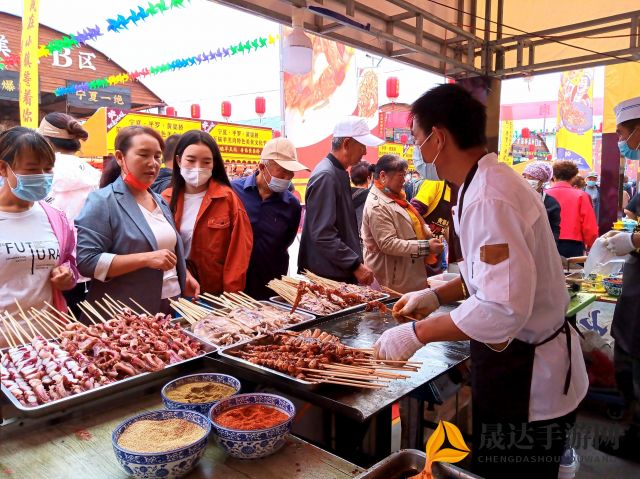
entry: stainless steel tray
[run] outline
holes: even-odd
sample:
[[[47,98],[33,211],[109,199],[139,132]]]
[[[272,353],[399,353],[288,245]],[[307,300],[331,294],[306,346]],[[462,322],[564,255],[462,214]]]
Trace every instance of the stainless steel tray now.
[[[357,310],[363,307],[366,303],[362,303],[358,305],[343,309],[327,314],[321,314],[305,309],[301,307],[296,308],[296,312],[300,311],[306,313],[315,315],[318,317],[324,317],[338,315],[343,315]],[[286,307],[290,311],[292,305],[291,305],[279,295],[269,297],[270,302]],[[383,293],[381,297],[371,301],[383,301],[391,297],[388,293]]]
[[[76,405],[92,401],[98,398],[110,395],[122,390],[148,382],[153,381],[164,375],[171,375],[172,369],[198,359],[208,354],[217,351],[216,347],[203,341],[189,331],[185,331],[186,334],[201,344],[204,351],[201,355],[172,364],[165,366],[164,370],[153,372],[146,372],[86,391],[40,405],[32,407],[27,407],[22,404],[11,394],[7,388],[1,385],[1,390],[11,404],[25,417],[38,417],[61,411]]]
[[[425,453],[421,451],[412,449],[404,449],[396,452],[355,477],[354,479],[405,479],[419,473],[424,467],[426,459]],[[450,464],[437,462],[433,464],[432,472],[436,479],[483,479],[481,477]]]
[[[230,352],[236,351],[241,349],[247,344],[261,345],[270,344],[269,338],[265,336],[263,337],[242,342],[235,345],[223,348],[218,351],[219,356],[222,361],[236,364],[256,372],[272,379],[275,377],[288,382],[306,390],[314,390],[321,386],[321,384],[311,382],[299,379],[279,371],[256,364],[237,356],[230,354]]]
[[[218,350],[234,346],[241,343],[241,342],[226,346],[220,346],[196,335],[192,330],[192,326],[186,322],[183,318],[177,318],[174,320],[179,320],[183,326],[184,330],[197,338],[201,343],[206,344]],[[291,328],[310,324],[318,318],[313,313],[297,310],[296,313],[305,318],[303,321],[278,329],[281,330],[287,330]],[[259,301],[260,303],[283,310],[284,311],[289,312],[291,307],[287,308],[280,304],[275,303],[268,301]],[[214,308],[222,310],[225,308]],[[257,335],[254,339],[261,337]],[[246,342],[251,341],[247,340]]]

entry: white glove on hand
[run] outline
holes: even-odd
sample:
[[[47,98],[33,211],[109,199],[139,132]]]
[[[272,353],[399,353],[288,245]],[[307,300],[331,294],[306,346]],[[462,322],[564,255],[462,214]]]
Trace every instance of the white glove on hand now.
[[[620,232],[616,234],[609,236],[605,239],[605,247],[611,252],[617,256],[623,256],[631,252],[636,249],[635,245],[633,243],[633,233],[627,232]]]
[[[413,356],[424,344],[420,342],[415,333],[414,328],[414,322],[409,322],[385,331],[374,345],[374,352],[377,359],[388,360],[406,360]]]
[[[394,313],[405,316],[415,317],[416,313],[424,318],[439,308],[440,304],[436,294],[429,288],[422,290],[408,293],[402,296],[394,306]]]

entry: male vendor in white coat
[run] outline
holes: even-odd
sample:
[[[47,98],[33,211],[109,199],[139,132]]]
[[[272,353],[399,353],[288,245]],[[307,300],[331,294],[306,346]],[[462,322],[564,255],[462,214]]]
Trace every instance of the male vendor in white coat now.
[[[453,210],[454,227],[460,238],[463,261],[460,265],[462,277],[434,290],[427,289],[404,295],[394,307],[394,313],[422,318],[434,312],[440,305],[464,299],[463,303],[451,313],[433,315],[416,322],[409,322],[386,331],[374,346],[379,358],[405,360],[429,342],[471,339],[473,422],[473,472],[487,478],[556,478],[568,431],[575,422],[575,410],[587,392],[588,380],[577,333],[564,319],[569,300],[562,267],[544,206],[537,195],[520,176],[486,149],[486,108],[459,85],[446,84],[430,89],[412,105],[414,139],[426,163],[432,163],[439,177],[461,187],[457,206]]]

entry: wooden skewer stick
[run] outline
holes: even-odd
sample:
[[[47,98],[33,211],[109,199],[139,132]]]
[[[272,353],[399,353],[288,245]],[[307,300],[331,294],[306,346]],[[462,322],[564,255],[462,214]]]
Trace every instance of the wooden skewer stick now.
[[[134,299],[130,298],[129,299],[130,301],[138,307],[145,313],[149,316],[153,316],[148,310],[143,307],[137,302]]]
[[[249,301],[257,305],[261,305],[262,303],[255,299],[250,296],[243,291],[241,291],[237,294],[239,294]]]
[[[47,333],[52,340],[54,338],[59,335],[55,332],[56,331],[51,330],[47,323],[43,321],[33,312],[33,307],[32,309],[29,313],[33,319],[43,330],[47,332]]]
[[[16,344],[12,337],[7,324],[6,323],[3,317],[0,317],[0,320],[2,320],[2,327],[0,327],[0,332],[9,346],[12,348],[16,348]],[[7,334],[5,334],[5,329],[7,330]]]
[[[378,362],[383,363],[410,365],[422,366],[423,362],[417,361],[413,361],[391,360],[384,360],[378,359],[374,360],[364,359],[354,359],[354,361],[361,362]]]
[[[101,307],[106,308],[106,309],[110,313],[108,313],[111,318],[115,318],[119,311],[113,307],[113,305],[105,298],[102,299],[104,306],[97,301],[95,302],[101,305]]]
[[[346,380],[340,380],[328,378],[320,376],[309,376],[309,378],[317,381],[322,383],[331,384],[343,385],[348,386],[354,386],[371,389],[380,389],[386,387],[383,385],[373,384],[356,381]]]
[[[123,309],[109,294],[105,294],[105,301],[108,300],[113,307],[118,313],[122,313]]]
[[[82,302],[80,302],[76,304],[78,307],[89,320],[93,325],[97,325],[96,321],[93,318],[88,309],[85,308]]]
[[[27,342],[22,335],[21,332],[22,331],[28,339],[28,334],[18,323],[8,311],[5,311],[5,316],[8,320],[13,330],[21,344],[26,344]]]
[[[373,375],[369,375],[350,373],[334,370],[333,371],[313,369],[309,368],[299,368],[300,370],[323,376],[337,377],[353,379],[365,381],[378,381],[389,382],[392,380],[385,378],[381,379]]]
[[[29,320],[24,311],[17,300],[17,299],[14,298],[15,303],[18,308],[20,317],[22,317],[23,321],[24,321],[31,332],[32,336],[32,339],[41,334]]]
[[[92,304],[87,301],[83,302],[86,308],[93,313],[96,318],[102,323],[106,322],[106,321],[101,315],[93,306]]]
[[[74,317],[71,316],[57,309],[52,305],[49,303],[45,301],[45,304],[48,306],[59,315],[64,318],[68,320],[66,321],[75,321]]]
[[[114,314],[109,310],[102,305],[99,301],[95,301],[94,304],[104,311],[107,315],[107,321],[108,321],[113,318]]]
[[[172,308],[180,314],[181,314],[183,318],[187,320],[192,326],[196,324],[197,321],[190,317],[191,316],[181,309],[179,303],[176,301],[170,300],[170,304]]]
[[[51,323],[55,325],[62,330],[65,330],[67,325],[71,323],[66,323],[62,322],[62,320],[58,318],[53,314],[47,310],[40,310],[39,312],[41,313],[43,317],[47,319]]]

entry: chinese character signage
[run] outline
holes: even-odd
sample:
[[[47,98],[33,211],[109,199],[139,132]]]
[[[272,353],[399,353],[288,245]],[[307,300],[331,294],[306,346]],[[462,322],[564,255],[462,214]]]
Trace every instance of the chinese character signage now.
[[[86,91],[80,90],[72,94],[67,94],[67,102],[68,106],[95,109],[102,107],[109,107],[123,109],[131,109],[131,93],[130,88],[124,87],[108,87],[97,90],[90,90]],[[74,82],[67,80],[67,87]]]
[[[407,145],[405,146],[401,144],[388,142],[378,147],[378,157],[388,154],[396,155],[408,162],[408,169],[411,170],[413,169],[413,153],[414,145]]]
[[[19,72],[7,70],[0,70],[0,99],[5,100],[19,101],[19,80],[20,76]]]
[[[259,161],[264,144],[272,138],[273,133],[271,129],[229,124],[203,121],[203,130],[209,132],[216,141],[220,149],[222,156],[225,161]]]
[[[38,116],[38,95],[39,91],[38,70],[38,43],[39,21],[38,14],[39,0],[24,0],[23,5],[22,31],[21,38],[21,63],[19,85],[19,92],[20,122],[21,126],[32,128],[37,128],[39,119]]]

